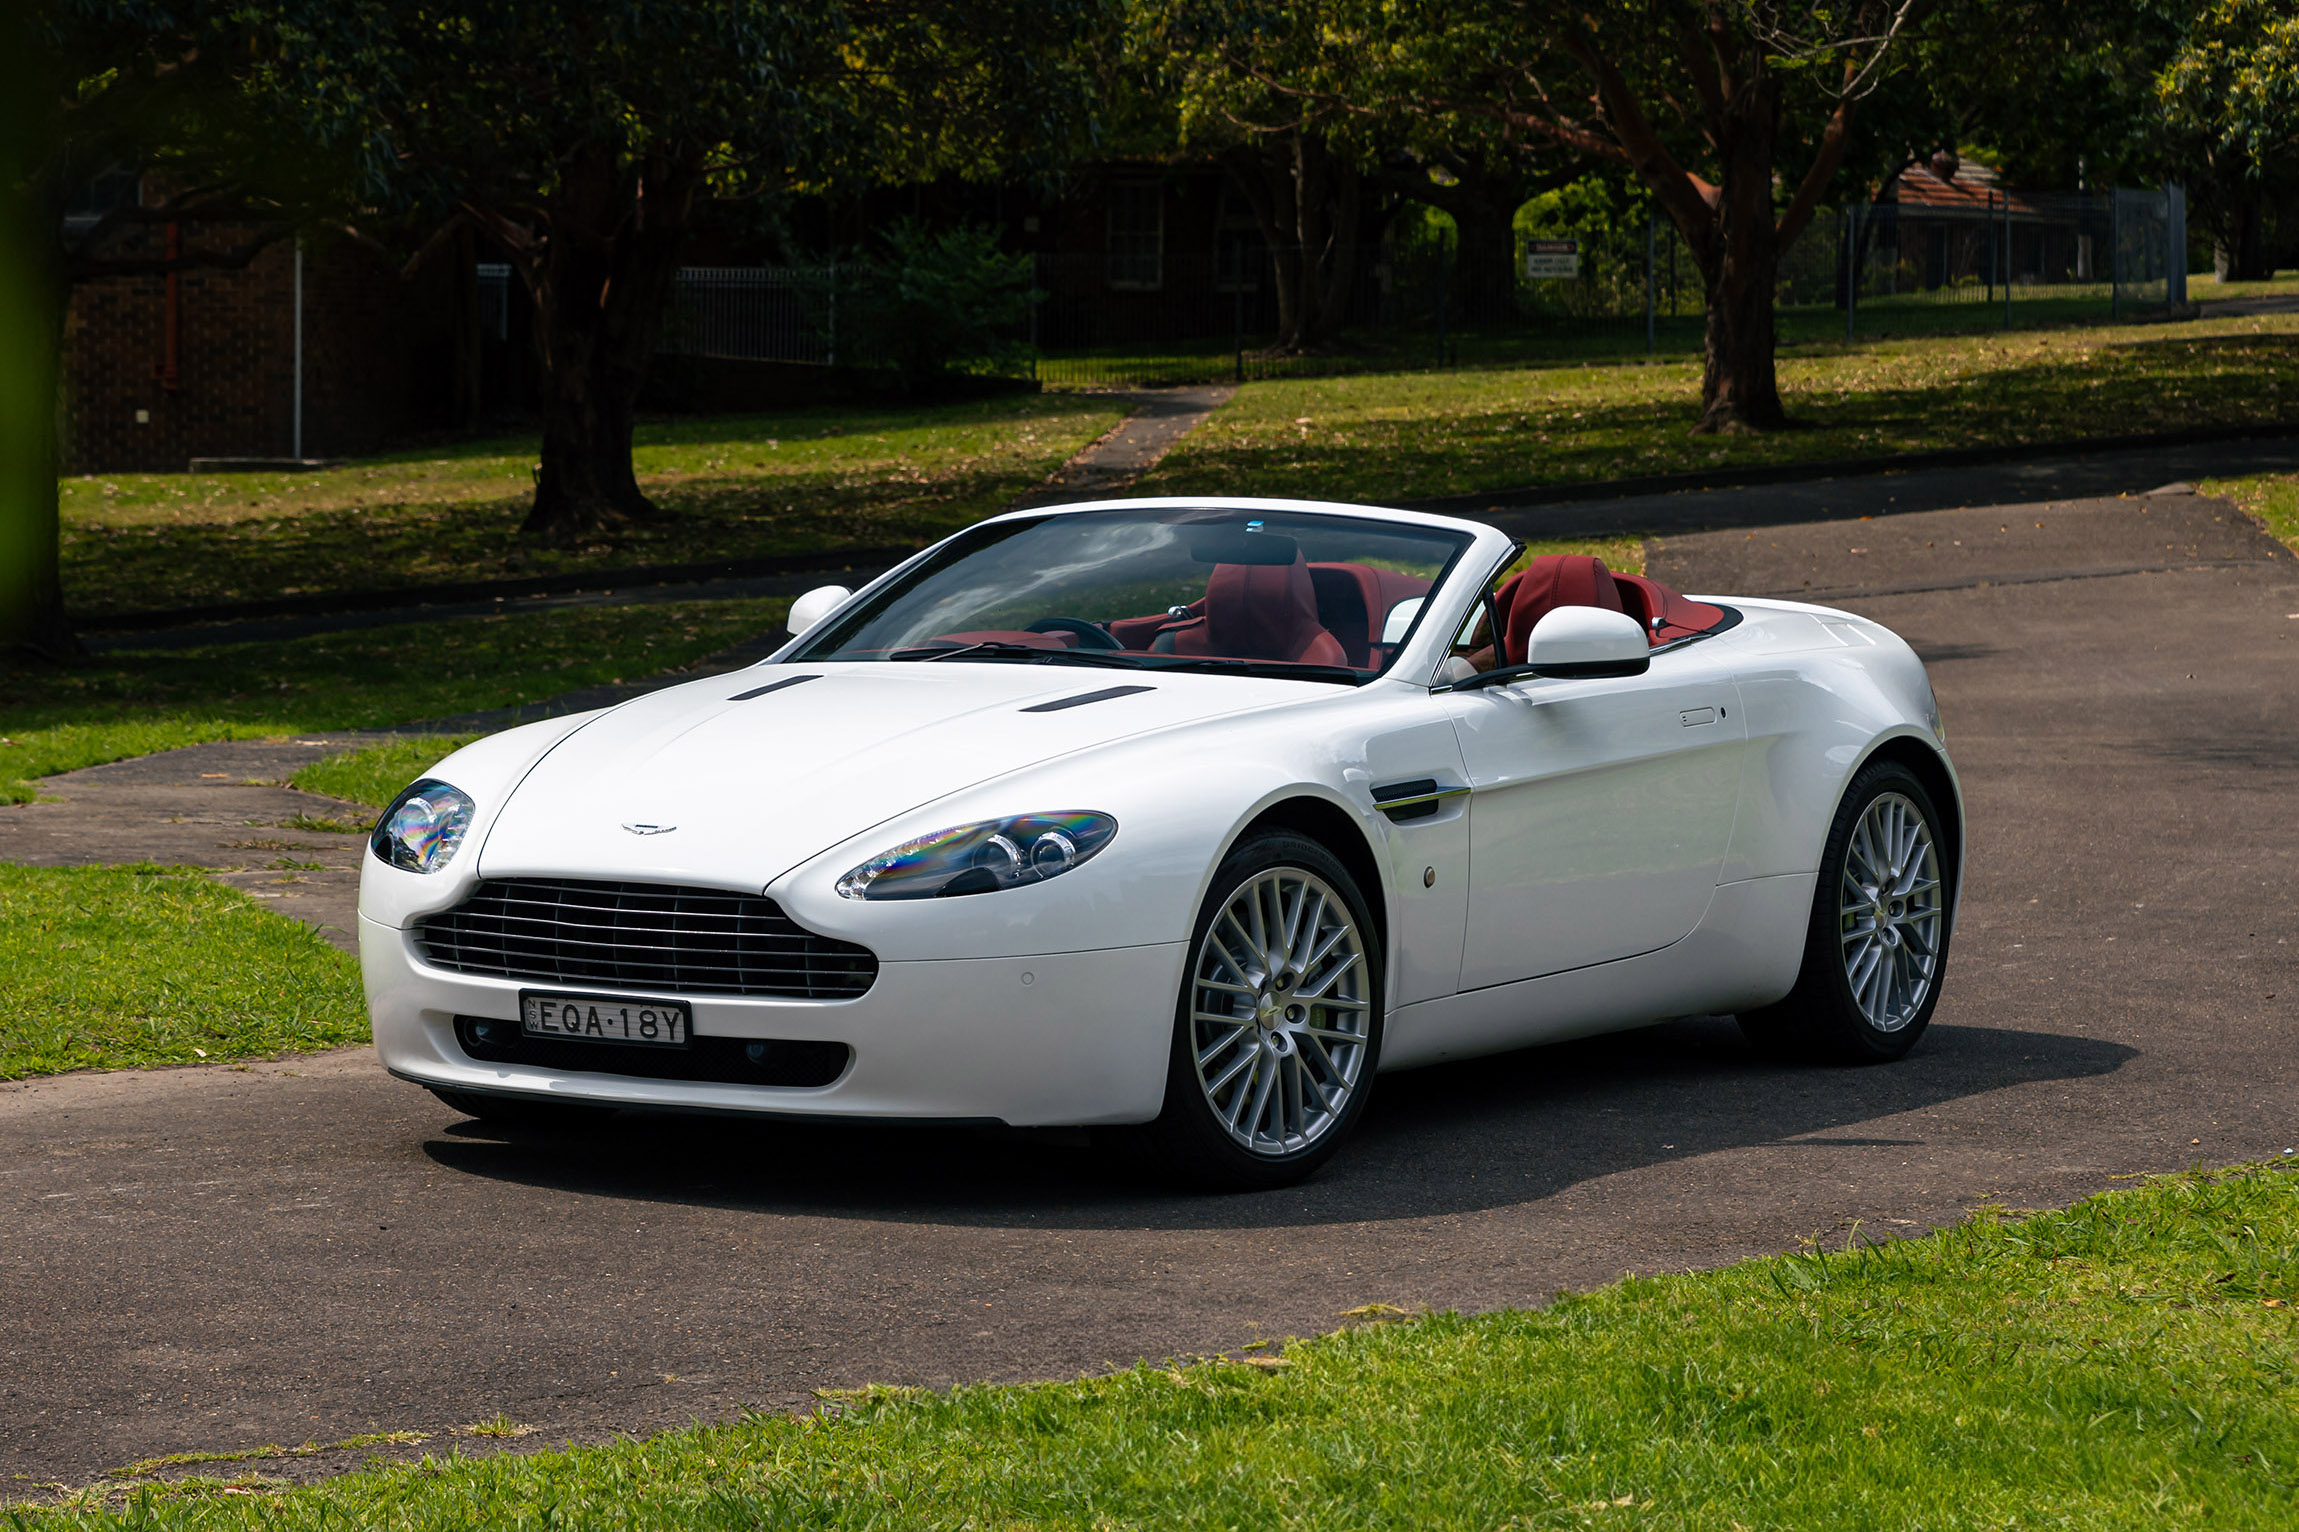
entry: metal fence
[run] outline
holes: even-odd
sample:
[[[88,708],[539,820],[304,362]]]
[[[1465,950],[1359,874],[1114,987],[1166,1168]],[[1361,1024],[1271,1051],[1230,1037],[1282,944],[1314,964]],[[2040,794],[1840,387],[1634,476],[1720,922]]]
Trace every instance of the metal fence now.
[[[1040,254],[1025,334],[1032,373],[1050,387],[1121,386],[1698,351],[1706,321],[1702,283],[1688,247],[1665,219],[1615,221],[1522,235],[1509,261],[1468,259],[1448,241],[1390,241],[1327,257],[1317,298],[1339,321],[1328,343],[1304,355],[1278,355],[1270,347],[1280,328],[1279,282],[1288,256],[1252,240],[1231,240],[1209,253],[1162,252],[1154,263],[1131,258],[1120,275],[1101,254]],[[2184,301],[2184,205],[2177,189],[2045,194],[1956,186],[1950,196],[1896,199],[1821,210],[1779,262],[1775,320],[1783,341],[2028,326],[2132,318]],[[840,268],[818,267],[685,268],[675,283],[660,350],[667,353],[868,366],[882,362],[840,332]]]

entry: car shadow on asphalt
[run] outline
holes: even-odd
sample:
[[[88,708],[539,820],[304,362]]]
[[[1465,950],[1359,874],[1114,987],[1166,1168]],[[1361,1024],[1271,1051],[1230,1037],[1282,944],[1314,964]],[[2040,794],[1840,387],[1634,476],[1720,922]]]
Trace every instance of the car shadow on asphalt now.
[[[1172,1188],[1124,1148],[1080,1133],[796,1123],[632,1112],[576,1133],[518,1133],[466,1121],[424,1146],[436,1163],[465,1174],[588,1195],[786,1215],[995,1227],[1103,1229],[1221,1229],[1353,1223],[1464,1213],[1534,1201],[1603,1176],[1729,1149],[1923,1145],[1922,1129],[1887,1119],[2023,1084],[2104,1076],[2138,1052],[2094,1037],[1936,1024],[1907,1060],[1879,1068],[1809,1068],[1770,1063],[1750,1053],[1729,1018],[1692,1018],[1652,1029],[1384,1076],[1353,1141],[1309,1183],[1274,1193],[1210,1195]]]

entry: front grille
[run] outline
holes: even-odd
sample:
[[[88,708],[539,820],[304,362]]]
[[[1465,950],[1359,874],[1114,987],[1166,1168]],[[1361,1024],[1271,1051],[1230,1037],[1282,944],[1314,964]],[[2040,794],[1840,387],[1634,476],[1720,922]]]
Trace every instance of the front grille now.
[[[685,1047],[647,1047],[525,1037],[516,1021],[459,1016],[454,1019],[458,1044],[474,1060],[525,1065],[562,1072],[592,1072],[653,1079],[806,1088],[828,1085],[844,1073],[853,1052],[846,1044],[828,1041],[697,1036]]]
[[[710,994],[846,1000],[867,992],[877,976],[877,958],[865,947],[812,933],[797,925],[770,899],[718,890],[655,884],[521,878],[483,881],[461,905],[417,921],[413,939],[427,962],[455,972],[568,985],[591,984],[677,995]]]

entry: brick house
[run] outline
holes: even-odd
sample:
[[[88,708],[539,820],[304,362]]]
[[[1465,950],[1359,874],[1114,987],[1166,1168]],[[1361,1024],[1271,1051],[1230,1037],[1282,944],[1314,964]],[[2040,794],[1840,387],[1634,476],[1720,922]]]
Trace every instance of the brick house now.
[[[462,423],[466,416],[457,382],[478,325],[469,276],[440,261],[406,282],[383,255],[345,238],[297,249],[285,241],[267,247],[244,269],[190,269],[173,275],[104,277],[77,284],[69,298],[63,338],[62,445],[66,472],[181,471],[198,457],[318,457],[371,453],[391,440]],[[110,254],[161,253],[169,230],[132,230],[105,248]],[[176,237],[220,248],[246,235],[227,226],[182,230]],[[301,287],[300,445],[298,441],[297,301]]]

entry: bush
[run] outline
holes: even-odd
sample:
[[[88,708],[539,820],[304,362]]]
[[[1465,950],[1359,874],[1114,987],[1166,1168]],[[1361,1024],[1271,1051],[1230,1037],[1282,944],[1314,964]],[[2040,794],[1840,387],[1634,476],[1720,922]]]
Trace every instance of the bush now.
[[[906,220],[884,235],[885,251],[861,261],[857,292],[853,290],[858,347],[863,357],[892,366],[908,389],[920,389],[953,371],[1002,371],[1028,359],[1028,344],[1017,335],[1038,295],[1032,290],[1032,257],[1001,252],[993,229],[969,227],[932,231]]]

